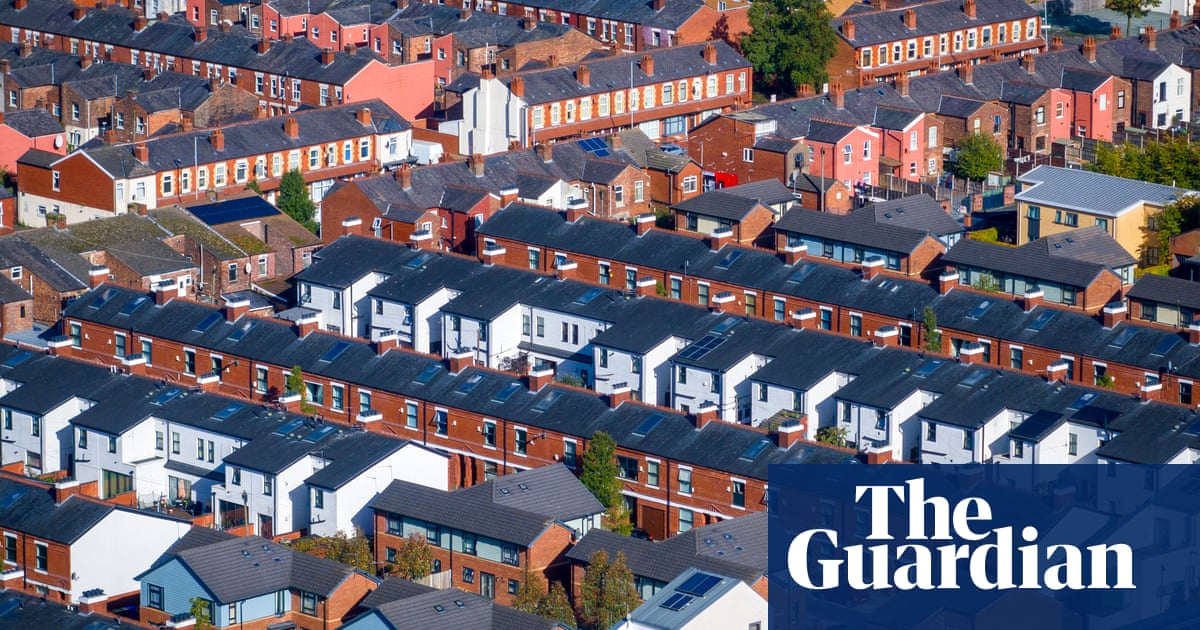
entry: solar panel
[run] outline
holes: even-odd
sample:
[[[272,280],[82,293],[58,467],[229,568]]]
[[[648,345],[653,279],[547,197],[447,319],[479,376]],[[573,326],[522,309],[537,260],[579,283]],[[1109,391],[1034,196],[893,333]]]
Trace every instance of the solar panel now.
[[[340,341],[324,353],[320,359],[321,362],[331,363],[343,354],[350,346],[349,342],[344,341]]]
[[[740,319],[736,317],[728,317],[723,320],[713,328],[713,332],[717,334],[722,334],[726,333],[739,323]]]
[[[228,339],[235,342],[239,341],[252,329],[258,324],[258,320],[249,320],[236,327],[229,336]]]
[[[337,426],[325,425],[308,434],[304,439],[304,441],[315,443],[326,437],[337,430]]]
[[[279,210],[258,196],[251,196],[244,198],[192,207],[187,210],[201,221],[208,225],[217,225],[230,222],[271,216],[279,214]]]
[[[1056,311],[1046,310],[1041,312],[1026,329],[1035,332],[1041,331],[1049,322],[1056,315]]]
[[[604,140],[597,138],[589,138],[578,141],[577,144],[586,151],[596,157],[600,158],[605,157],[609,157],[611,154]]]
[[[210,314],[193,329],[193,332],[203,333],[210,329],[214,325],[223,318],[222,314],[218,312],[215,312]]]
[[[89,306],[92,308],[100,308],[118,292],[114,289],[109,288],[92,300]]]
[[[218,420],[226,420],[246,406],[241,403],[231,403],[217,412],[213,417]]]
[[[32,355],[30,351],[21,350],[11,357],[4,361],[2,365],[7,368],[12,368],[28,360]]]
[[[553,390],[532,406],[532,411],[543,412],[551,406],[561,395],[561,391],[557,390]]]
[[[1172,334],[1164,338],[1155,348],[1152,352],[1152,355],[1163,356],[1166,354],[1182,341],[1182,337],[1177,335]]]
[[[701,597],[704,596],[723,580],[719,577],[708,573],[697,572],[684,581],[677,589],[680,592]]]
[[[603,290],[598,288],[592,288],[573,301],[574,304],[579,305],[584,305],[595,299],[598,296],[603,293]]]
[[[647,418],[633,431],[633,435],[640,437],[644,437],[655,428],[664,418],[663,414],[655,413]]]
[[[512,382],[505,387],[492,399],[496,402],[505,402],[523,388],[522,384],[518,382]]]
[[[727,269],[739,259],[745,252],[739,249],[732,249],[726,253],[716,265],[716,268],[721,269]]]
[[[119,312],[120,315],[129,316],[149,301],[148,296],[139,296],[124,306]]]
[[[745,452],[738,458],[747,461],[752,461],[756,458],[772,444],[771,439],[763,438],[758,440],[747,448]]]
[[[679,358],[686,360],[699,360],[726,341],[725,337],[713,335],[707,335],[681,352]]]
[[[303,424],[303,420],[298,419],[294,419],[286,423],[273,432],[278,435],[287,435],[294,431]]]
[[[970,311],[967,317],[970,319],[979,319],[983,314],[987,312],[994,303],[994,301],[990,299],[984,299]]]
[[[1125,326],[1115,338],[1110,341],[1108,345],[1117,348],[1122,348],[1127,344],[1138,331],[1138,329],[1130,326]]]
[[[178,388],[171,388],[152,399],[152,404],[158,405],[162,405],[181,395],[184,392]]]
[[[668,597],[660,606],[669,610],[678,611],[690,604],[695,598],[692,596],[677,592]]]
[[[485,375],[481,373],[475,373],[465,380],[456,390],[457,393],[464,394],[470,393],[478,384],[484,380]]]
[[[423,370],[414,380],[415,383],[423,385],[426,384],[440,371],[441,367],[440,363],[432,363]]]
[[[914,372],[915,376],[922,377],[927,377],[934,373],[939,368],[943,365],[944,362],[940,360],[932,360],[922,366]]]

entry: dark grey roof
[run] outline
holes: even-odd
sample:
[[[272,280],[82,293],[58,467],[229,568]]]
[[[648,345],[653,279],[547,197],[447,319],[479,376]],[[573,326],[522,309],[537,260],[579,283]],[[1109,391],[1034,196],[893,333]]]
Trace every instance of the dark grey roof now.
[[[69,293],[88,289],[88,275],[79,275],[84,273],[83,265],[86,261],[80,259],[79,264],[70,269],[32,244],[21,239],[19,234],[0,238],[0,265],[6,268],[22,266],[41,282],[62,293]]]
[[[747,219],[757,208],[764,207],[758,200],[728,193],[723,190],[712,190],[678,203],[671,207],[674,211],[713,217],[735,221],[741,221]],[[770,212],[770,207],[765,209]]]
[[[129,213],[120,216],[93,220],[71,225],[65,229],[45,228],[20,232],[16,237],[31,243],[63,266],[76,269],[76,275],[84,275],[91,266],[82,254],[101,249],[143,277],[179,272],[197,268],[194,263],[161,241],[172,235],[151,219],[135,213]]]
[[[873,122],[873,126],[883,129],[900,130],[906,129],[922,116],[922,112],[917,110],[901,109],[890,107],[877,107],[875,113]]]
[[[0,275],[0,304],[10,304],[33,299],[33,296],[11,280],[5,275]]]
[[[178,552],[174,555],[191,572],[218,603],[227,604],[286,589],[306,591],[327,598],[355,571],[353,567],[334,561],[290,550],[286,547],[257,536],[246,536],[189,548]]]
[[[409,250],[406,246],[383,240],[354,236],[337,240],[313,255],[313,264],[293,277],[297,280],[340,289],[348,287],[368,273],[375,272],[387,273],[392,267],[397,265],[396,256]]]
[[[1143,203],[1160,206],[1164,206],[1182,196],[1196,193],[1196,191],[1107,175],[1089,171],[1048,166],[1039,166],[1017,178],[1022,186],[1015,199],[1032,204],[1045,204],[1053,207],[1076,210],[1104,216],[1116,217]]]
[[[116,630],[122,627],[118,618],[80,612],[74,607],[70,609],[54,600],[29,594],[13,589],[0,590],[0,610],[6,611],[0,616],[3,620],[4,627],[13,630],[39,630],[51,628],[58,630]]]
[[[364,608],[373,609],[386,604],[418,595],[431,592],[437,589],[398,577],[388,577],[359,604]]]
[[[792,150],[796,146],[797,142],[790,139],[773,136],[763,136],[756,139],[753,146],[755,149],[778,153],[786,153]]]
[[[1030,84],[1008,82],[1004,84],[999,101],[1021,105],[1030,105],[1042,98],[1049,92],[1049,88]]]
[[[1127,293],[1127,298],[1169,304],[1174,304],[1200,312],[1200,284],[1180,278],[1150,274],[1146,274],[1137,280]]]
[[[833,24],[840,37],[849,41],[855,48],[939,34],[996,23],[1017,21],[1037,16],[1037,10],[1018,0],[995,0],[977,4],[977,18],[969,18],[962,9],[962,3],[956,0],[943,1],[917,4],[893,10],[857,13],[852,16],[835,19]],[[905,26],[904,15],[908,8],[916,12],[916,28],[910,29]],[[845,37],[842,25],[851,18],[854,22],[855,37],[851,39]]]
[[[63,127],[54,116],[40,106],[28,109],[5,113],[3,120],[6,125],[26,136],[32,138],[63,133]]]
[[[328,463],[309,478],[308,483],[327,489],[336,489],[407,444],[404,440],[341,428],[331,431],[322,431],[324,424],[310,420],[285,435],[277,430],[260,436],[225,457],[224,464],[255,470],[269,474],[279,474],[298,461],[316,452]]]
[[[873,219],[875,223],[899,226],[919,230],[935,236],[943,236],[963,232],[963,227],[948,214],[939,203],[925,193],[874,203],[852,212],[850,216],[862,220]]]
[[[501,605],[487,598],[455,589],[447,589],[417,594],[395,601],[377,606],[364,616],[372,616],[392,628],[468,628],[482,630],[548,630],[560,628],[560,624],[547,618]]]
[[[935,110],[937,114],[957,118],[967,118],[973,114],[986,104],[986,101],[977,99],[965,98],[956,96],[944,95],[941,99],[940,105]]]
[[[854,124],[828,120],[812,119],[809,124],[809,131],[804,135],[807,140],[829,144],[835,144],[852,132],[858,127]]]
[[[845,216],[823,213],[801,208],[794,208],[777,221],[773,227],[777,231],[805,235],[882,249],[904,254],[912,253],[929,236],[926,232],[906,227],[856,219],[855,213]]]
[[[1055,241],[1069,239],[1073,233],[1089,229],[1096,229],[1101,237],[1113,240],[1098,228],[1084,228],[1053,237],[1045,237],[1016,248],[968,239],[961,240],[943,256],[943,262],[997,271],[1007,275],[1015,275],[1082,288],[1090,286],[1100,274],[1109,269],[1108,265],[1086,261],[1079,251],[1069,252],[1073,243],[1059,243],[1060,247],[1055,247]],[[1118,244],[1116,246],[1128,261],[1116,255],[1101,254],[1101,258],[1119,262],[1122,267],[1136,262]]]
[[[489,494],[471,493],[464,490],[446,492],[402,480],[395,480],[368,504],[372,509],[422,520],[525,547],[531,546],[558,519],[493,502]]]
[[[0,528],[27,534],[34,537],[70,545],[94,527],[102,519],[116,508],[109,504],[76,496],[69,497],[61,503],[56,504],[50,487],[45,484],[14,479],[7,476],[0,476],[0,501],[6,508],[0,511]]]
[[[549,465],[501,476],[463,490],[463,493],[478,494],[485,498],[489,497],[493,503],[532,512],[562,521],[567,521],[604,512],[605,508],[579,481],[571,471],[562,465]]]
[[[328,461],[322,468],[307,479],[306,483],[311,486],[335,490],[352,480],[388,456],[409,445],[415,448],[427,448],[416,443],[369,432],[358,432],[349,434],[327,446],[320,449],[320,457]]]
[[[0,398],[0,406],[42,416],[75,397],[89,399],[119,379],[102,367],[78,362],[57,360],[49,356],[35,355],[10,368],[0,368],[0,375],[11,382],[20,383],[19,387]],[[62,383],[72,383],[70,388],[63,387]],[[0,346],[8,350],[11,346]]]

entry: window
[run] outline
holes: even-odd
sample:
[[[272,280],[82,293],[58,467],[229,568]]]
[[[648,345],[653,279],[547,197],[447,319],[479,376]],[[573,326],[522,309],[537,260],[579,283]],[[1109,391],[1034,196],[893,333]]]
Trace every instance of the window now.
[[[642,368],[642,361],[641,357],[635,356],[631,358],[631,372],[634,374],[641,374]]]
[[[734,480],[731,485],[732,489],[732,505],[735,507],[745,508],[745,482],[743,481]]]
[[[624,193],[623,186],[618,185],[613,187],[613,198],[615,203],[617,207],[624,207]]]
[[[235,486],[241,486],[241,472],[242,472],[240,468],[234,467],[231,472],[231,484]]]
[[[754,162],[754,150],[751,148],[743,148],[743,161],[751,163]]]
[[[974,433],[971,431],[964,431],[962,447],[965,450],[972,451],[973,453],[974,447]]]
[[[926,433],[925,437],[927,442],[935,442],[937,439],[937,424],[932,422],[926,422]]]
[[[1023,349],[1019,347],[1010,347],[1010,368],[1016,370],[1021,370],[1023,363]]]
[[[1124,109],[1125,105],[1126,95],[1124,90],[1119,90],[1117,93],[1117,109]]]
[[[267,379],[268,375],[268,371],[266,367],[256,366],[255,371],[255,383],[256,391],[261,393],[268,391],[268,383]]]
[[[233,603],[228,605],[228,611],[229,623],[232,624],[237,623],[237,603]]]
[[[862,332],[862,315],[852,314],[850,317],[850,332],[851,336],[861,336]]]
[[[513,579],[508,579],[508,585],[507,589],[509,594],[514,595],[518,593],[519,589],[520,581]]]
[[[331,387],[331,409],[338,411],[343,410],[344,390],[344,386],[339,384],[333,384]]]
[[[164,435],[163,431],[155,431],[155,450],[163,451],[164,445]]]
[[[1039,106],[1036,111],[1035,118],[1036,124],[1040,126],[1045,124],[1045,106]]]
[[[11,563],[16,563],[17,559],[18,542],[16,535],[5,534],[5,561]]]
[[[638,480],[639,464],[638,460],[630,457],[617,455],[619,471],[618,474],[619,478],[636,482]]]
[[[1109,223],[1108,219],[1104,218],[1095,218],[1095,225],[1099,227],[1103,230],[1107,232]]]
[[[85,429],[81,429],[79,434],[78,447],[80,449],[88,449],[88,433]]]
[[[529,268],[533,270],[538,270],[540,266],[540,250],[531,248],[528,251],[528,258]]]
[[[670,298],[677,300],[681,299],[681,279],[673,276],[670,280]]]
[[[148,584],[147,591],[147,607],[163,611],[164,601],[164,595],[162,586],[152,584]]]
[[[518,455],[526,455],[528,440],[527,429],[521,428],[514,428],[514,453]]]
[[[323,490],[319,488],[314,488],[314,507],[318,509],[323,509],[324,505],[323,496]]]
[[[264,496],[272,496],[273,492],[273,478],[269,477],[264,477],[263,484],[263,492]]]
[[[697,288],[697,303],[702,306],[707,306],[709,302],[710,290],[710,285],[706,283],[698,283]]]
[[[485,446],[492,447],[496,447],[496,422],[486,421],[485,420],[482,433]]]
[[[324,406],[324,388],[322,384],[317,383],[305,382],[305,401],[311,404],[320,405]]]
[[[315,616],[317,612],[317,598],[316,594],[308,592],[301,592],[301,612],[306,615]]]
[[[575,468],[577,464],[577,443],[572,441],[564,441],[563,464],[570,468]]]
[[[657,487],[659,484],[659,462],[651,460],[647,460],[646,465],[646,483],[648,486]]]
[[[865,140],[863,146],[863,158],[868,161],[871,157],[871,140]]]
[[[171,436],[172,438],[172,454],[180,454],[180,432],[172,432]]]
[[[693,528],[694,516],[692,509],[680,508],[679,515],[679,532],[682,533],[690,530]]]
[[[435,412],[435,416],[436,434],[444,436],[448,434],[448,412],[443,409],[437,409]]]
[[[692,470],[689,468],[680,468],[678,472],[678,491],[682,494],[691,494],[692,488]]]
[[[1077,456],[1078,452],[1078,435],[1075,433],[1069,433],[1068,454],[1071,456]]]
[[[1193,403],[1193,383],[1186,381],[1179,381],[1179,401],[1181,404],[1190,405]]]
[[[41,419],[38,415],[31,418],[31,436],[36,437],[40,437],[41,431]]]
[[[827,308],[820,308],[820,328],[823,330],[832,330],[832,310]]]

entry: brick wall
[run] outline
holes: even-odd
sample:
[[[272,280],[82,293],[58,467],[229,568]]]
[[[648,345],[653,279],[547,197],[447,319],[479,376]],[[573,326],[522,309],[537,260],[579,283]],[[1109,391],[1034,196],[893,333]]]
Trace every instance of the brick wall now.
[[[7,303],[0,306],[0,335],[7,335],[18,332],[24,332],[32,330],[33,324],[34,302],[31,298],[19,301]]]

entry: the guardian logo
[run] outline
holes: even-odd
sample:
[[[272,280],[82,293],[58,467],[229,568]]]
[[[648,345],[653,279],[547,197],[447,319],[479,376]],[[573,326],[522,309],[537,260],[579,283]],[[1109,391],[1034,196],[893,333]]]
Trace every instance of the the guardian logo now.
[[[846,586],[856,590],[956,590],[964,587],[991,590],[1020,589],[1085,590],[1135,589],[1133,578],[1133,551],[1128,544],[1100,544],[1084,547],[1060,544],[1040,545],[1038,528],[1028,524],[1015,533],[1013,526],[988,527],[993,518],[992,507],[983,497],[968,497],[952,505],[946,497],[934,496],[926,497],[924,479],[912,479],[901,485],[855,485],[854,502],[868,505],[870,517],[868,541],[890,541],[871,545],[854,544],[840,549],[838,532],[832,529],[810,529],[797,534],[788,545],[787,566],[791,579],[804,589],[825,590]],[[903,516],[891,513],[892,494],[907,511],[907,531],[899,538],[892,530],[893,520],[903,522]],[[1023,545],[1014,543],[1018,535]]]

